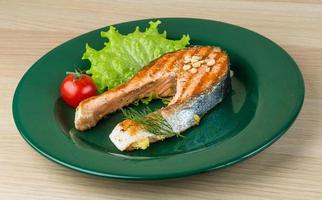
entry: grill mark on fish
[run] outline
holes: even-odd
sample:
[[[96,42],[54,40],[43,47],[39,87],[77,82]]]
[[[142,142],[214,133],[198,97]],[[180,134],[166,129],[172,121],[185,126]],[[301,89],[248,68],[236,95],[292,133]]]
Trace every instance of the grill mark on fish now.
[[[177,65],[173,63],[177,62],[180,58],[181,60],[181,58],[184,53],[183,51],[178,51],[173,57],[173,59],[168,62],[167,62],[163,65],[166,66],[166,69],[168,72],[173,70],[177,70],[179,69],[175,66]]]
[[[219,62],[210,68],[212,69],[208,72],[210,73],[205,73],[200,82],[204,83],[199,85],[201,86],[195,88],[195,89],[192,94],[192,95],[196,95],[205,90],[212,82],[216,81],[223,77],[218,77],[217,74],[224,74],[216,71],[218,70],[216,69],[223,69],[222,65],[226,65],[228,63],[221,63]],[[218,56],[218,54],[217,54],[215,58],[219,57]],[[225,56],[223,53],[222,56]]]
[[[170,102],[169,105],[172,105],[176,103],[180,103],[181,102],[181,98],[180,98],[185,89],[185,85],[187,85],[191,82],[192,78],[192,76],[184,70],[180,69],[180,78],[178,78],[177,89],[176,94]],[[189,51],[186,52],[183,57],[185,56],[189,56],[198,54],[200,50],[200,47],[196,47],[195,49],[191,49],[191,52]]]
[[[192,83],[189,84],[191,85],[186,85],[185,87],[185,91],[182,95],[182,97],[181,101],[185,101],[188,97],[192,95],[196,95],[200,93],[196,93],[193,91],[200,90],[200,87],[203,87],[201,86],[205,84],[200,84],[203,77],[208,75],[207,74],[205,70],[203,70],[203,67],[199,67],[198,70],[198,72],[194,75],[196,76],[192,76]],[[207,57],[212,50],[213,49],[204,48],[199,51],[200,56],[202,56],[202,58]]]

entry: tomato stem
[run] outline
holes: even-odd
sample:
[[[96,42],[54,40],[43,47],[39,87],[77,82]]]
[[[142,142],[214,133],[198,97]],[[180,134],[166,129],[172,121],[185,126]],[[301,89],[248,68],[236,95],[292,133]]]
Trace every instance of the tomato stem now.
[[[81,70],[77,69],[75,69],[75,72],[66,72],[67,75],[71,75],[70,74],[74,75],[77,80],[80,79],[81,79],[82,75],[82,74]]]

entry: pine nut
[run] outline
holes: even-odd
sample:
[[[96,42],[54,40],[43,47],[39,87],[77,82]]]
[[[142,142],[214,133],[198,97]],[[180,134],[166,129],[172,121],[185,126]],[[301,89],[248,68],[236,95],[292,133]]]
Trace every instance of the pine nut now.
[[[190,64],[187,64],[183,65],[183,70],[187,71],[188,70],[192,67],[191,66]]]

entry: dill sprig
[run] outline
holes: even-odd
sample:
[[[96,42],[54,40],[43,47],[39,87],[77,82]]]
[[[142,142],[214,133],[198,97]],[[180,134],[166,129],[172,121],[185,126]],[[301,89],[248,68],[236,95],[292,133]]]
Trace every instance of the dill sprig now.
[[[175,135],[179,137],[182,137],[182,135],[173,131],[170,125],[163,117],[160,112],[161,111],[152,112],[152,110],[148,107],[140,111],[136,110],[132,108],[125,109],[121,109],[122,113],[124,114],[125,118],[132,120],[137,123],[143,125],[144,128],[149,132],[156,135],[162,135],[168,137],[174,136]]]

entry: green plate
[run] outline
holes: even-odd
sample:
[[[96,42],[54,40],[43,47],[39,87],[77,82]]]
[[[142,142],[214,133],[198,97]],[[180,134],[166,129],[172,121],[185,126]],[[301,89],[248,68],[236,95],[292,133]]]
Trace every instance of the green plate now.
[[[162,18],[161,30],[167,30],[169,38],[178,39],[183,34],[190,34],[192,45],[214,45],[222,47],[229,54],[231,61],[231,66],[235,73],[232,82],[232,92],[203,118],[199,126],[190,129],[184,133],[185,138],[174,138],[151,145],[146,151],[124,152],[118,151],[107,137],[113,128],[123,117],[121,112],[113,113],[100,122],[96,127],[84,133],[78,133],[73,126],[74,110],[65,105],[60,98],[59,88],[66,71],[72,71],[77,65],[84,69],[89,67],[89,63],[81,60],[87,42],[96,49],[103,48],[104,39],[100,38],[100,32],[107,27],[84,34],[61,45],[49,52],[34,64],[25,74],[17,87],[13,102],[13,114],[16,125],[25,140],[36,150],[51,160],[70,168],[83,172],[95,175],[113,178],[143,180],[182,177],[225,167],[234,164],[263,150],[279,138],[290,126],[300,111],[304,98],[304,82],[298,67],[291,57],[280,47],[269,39],[249,30],[229,24],[210,20],[183,18]],[[133,21],[114,25],[123,33],[132,32],[137,25],[145,29],[151,19]],[[161,102],[155,101],[149,106],[155,109],[162,106]]]

